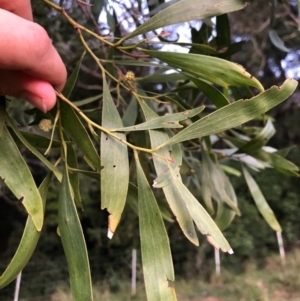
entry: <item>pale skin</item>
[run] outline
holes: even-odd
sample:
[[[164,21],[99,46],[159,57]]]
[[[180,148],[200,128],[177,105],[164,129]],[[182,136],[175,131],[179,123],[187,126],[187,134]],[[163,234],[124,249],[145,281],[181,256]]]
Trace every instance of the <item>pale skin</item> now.
[[[53,46],[51,41],[45,30],[39,25],[33,22],[30,0],[0,0],[0,95],[8,95],[18,97],[25,99],[44,112],[48,111],[55,105],[56,99],[55,89],[62,90],[66,81],[67,73],[64,65],[59,55]]]

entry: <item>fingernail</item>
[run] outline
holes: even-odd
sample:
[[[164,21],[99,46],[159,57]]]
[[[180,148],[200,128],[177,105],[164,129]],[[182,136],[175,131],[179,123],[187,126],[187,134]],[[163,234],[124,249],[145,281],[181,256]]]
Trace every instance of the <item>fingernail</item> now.
[[[43,99],[39,96],[31,92],[25,91],[21,93],[21,97],[25,99],[32,104],[45,113],[47,112],[47,108],[44,99]]]
[[[48,110],[47,109],[46,105],[44,101],[45,100],[41,98],[41,100],[42,108],[41,108],[43,112],[43,113],[47,113]]]

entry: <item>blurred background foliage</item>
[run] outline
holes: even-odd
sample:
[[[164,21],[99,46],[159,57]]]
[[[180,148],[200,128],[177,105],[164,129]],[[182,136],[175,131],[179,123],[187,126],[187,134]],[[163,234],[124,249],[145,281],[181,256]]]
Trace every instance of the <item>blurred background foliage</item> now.
[[[281,84],[286,77],[300,78],[300,34],[298,30],[297,1],[278,1],[275,10],[276,22],[272,25],[290,52],[284,52],[273,45],[269,37],[269,31],[272,20],[269,1],[250,1],[250,5],[243,10],[229,14],[232,38],[240,50],[233,55],[231,60],[245,66],[248,71],[259,79],[265,87]],[[112,240],[107,240],[107,212],[99,210],[99,185],[92,179],[82,177],[81,185],[84,210],[80,214],[90,256],[98,256],[99,264],[91,265],[92,275],[99,275],[113,287],[115,273],[129,277],[128,260],[132,248],[139,248],[138,218],[132,210],[125,209],[120,225]],[[279,251],[275,233],[266,223],[259,213],[252,199],[244,179],[240,177],[230,176],[237,195],[242,217],[236,217],[231,225],[223,232],[236,253],[232,256],[225,254],[221,257],[223,266],[236,272],[242,272],[248,259],[255,259],[262,267],[266,262],[266,258],[272,253]],[[253,175],[258,183],[282,227],[285,246],[288,251],[300,247],[300,229],[299,225],[300,193],[299,179],[282,175],[274,170],[267,169]],[[144,1],[129,1],[126,6],[123,1],[113,1],[108,3],[105,17],[96,22],[105,1],[91,1],[94,6],[92,11],[78,1],[61,0],[56,2],[65,7],[67,13],[79,23],[103,35],[119,36],[139,23],[140,18],[144,18],[141,7]],[[200,274],[207,279],[214,273],[213,248],[205,242],[198,247],[187,242],[177,223],[166,222],[166,226],[169,234],[176,275],[180,277],[193,277]],[[33,1],[35,21],[45,28],[66,64],[70,73],[83,52],[83,47],[74,29],[64,17],[50,9],[43,1]],[[273,109],[270,114],[275,118],[276,135],[271,139],[269,145],[279,149],[295,145],[286,158],[300,166],[299,144],[300,108],[299,89],[295,94],[287,101]],[[6,264],[5,260],[13,254],[21,236],[26,217],[25,211],[7,192],[2,190],[0,196],[1,205],[0,216],[1,223],[0,240],[1,266]],[[49,260],[53,262],[63,254],[60,240],[56,233],[57,223],[57,188],[53,183],[49,190],[44,230],[32,261]],[[101,74],[93,61],[87,56],[83,61],[78,80],[70,98],[74,101],[102,94]],[[38,185],[46,173],[44,167],[27,151],[23,150]],[[11,109],[20,126],[27,123],[30,117],[23,114],[28,107],[25,103]],[[167,29],[176,38],[185,34],[193,36],[196,29],[188,26],[179,32],[177,25]],[[108,53],[109,49],[97,42],[91,40],[89,46],[97,52],[103,52],[109,55],[121,55],[121,53]],[[137,77],[144,77],[152,72],[149,67],[130,67]],[[163,90],[167,84],[144,83],[143,88],[148,91]],[[164,1],[149,1],[148,6],[150,10]],[[13,290],[9,285],[1,294]]]

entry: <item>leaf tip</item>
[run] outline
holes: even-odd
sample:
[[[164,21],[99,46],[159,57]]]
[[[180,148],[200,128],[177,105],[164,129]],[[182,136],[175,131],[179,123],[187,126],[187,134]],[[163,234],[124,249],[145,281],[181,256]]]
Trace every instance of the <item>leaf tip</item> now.
[[[121,216],[122,215],[114,213],[116,214],[110,214],[108,218],[108,233],[107,235],[109,239],[113,239],[112,238],[115,232],[121,218]]]
[[[107,236],[109,239],[113,239],[112,238],[114,234],[114,232],[112,232],[108,227],[108,231]]]
[[[234,254],[234,252],[232,248],[231,247],[228,251],[228,252],[230,255]]]

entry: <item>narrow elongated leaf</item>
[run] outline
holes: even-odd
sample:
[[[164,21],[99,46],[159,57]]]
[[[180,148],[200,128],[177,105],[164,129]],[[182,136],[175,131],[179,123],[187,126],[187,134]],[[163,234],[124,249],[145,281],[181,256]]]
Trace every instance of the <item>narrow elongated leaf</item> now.
[[[187,207],[192,217],[198,228],[202,234],[207,236],[209,241],[217,248],[223,250],[221,251],[232,253],[232,249],[220,230],[213,220],[207,212],[199,202],[191,193],[187,188],[180,180],[174,172],[173,170],[170,170],[173,175],[173,179],[176,189],[177,187],[176,195],[184,200]]]
[[[184,76],[184,74],[176,72],[170,73],[163,73],[166,71],[163,69],[159,69],[158,71],[142,78],[138,78],[137,81],[140,83],[159,83],[174,82],[182,80],[186,80],[186,76]]]
[[[220,174],[220,177],[223,184],[224,189],[224,193],[222,194],[218,193],[218,195],[215,199],[219,200],[217,212],[215,219],[215,221],[218,226],[222,231],[224,230],[230,225],[234,218],[236,214],[240,216],[241,214],[240,210],[239,210],[237,202],[237,198],[233,187],[229,179],[223,171],[224,170],[219,170]],[[224,199],[224,201],[220,201]],[[233,206],[231,204],[232,202]]]
[[[181,0],[171,5],[159,12],[142,25],[140,26],[134,31],[125,37],[125,39],[151,31],[158,28],[183,22],[208,18],[212,16],[217,16],[229,12],[239,10],[245,7],[245,2],[238,0],[227,0],[226,2],[218,0],[212,0],[208,2],[205,0]]]
[[[67,168],[66,166],[65,168],[62,181],[60,188],[58,206],[59,231],[64,251],[66,256],[70,277],[70,282],[73,299],[75,301],[93,301],[92,291],[92,287],[88,257],[84,236],[74,201],[72,197],[70,183]]]
[[[17,137],[27,149],[28,149],[43,163],[51,170],[58,180],[61,181],[62,175],[60,170],[49,161],[33,146],[27,140],[18,129],[10,118],[8,118],[8,123]]]
[[[288,52],[291,50],[287,48],[282,40],[278,35],[276,31],[277,30],[271,29],[269,31],[269,36],[272,43],[275,47],[284,52]]]
[[[82,123],[74,111],[69,105],[62,101],[60,103],[61,116],[64,116],[61,119],[63,128],[67,134],[74,142],[77,146],[84,154],[87,158],[89,163],[94,170],[99,171],[100,169],[100,159],[98,154],[92,142],[90,137]]]
[[[68,98],[73,90],[77,80],[81,65],[83,60],[86,53],[86,51],[84,51],[76,65],[73,71],[70,76],[69,76],[67,81],[62,92],[63,95]]]
[[[139,215],[140,234],[143,268],[147,298],[150,301],[172,301],[176,300],[176,297],[174,288],[170,282],[175,280],[172,260],[168,237],[166,231],[155,197],[148,183],[137,156],[136,154],[137,179],[138,181],[138,197],[139,203],[138,207]]]
[[[230,86],[250,86],[255,87],[261,91],[264,91],[264,89],[259,81],[251,75],[241,66],[226,60],[215,57],[197,54],[173,52],[158,51],[141,49],[140,50],[164,62],[173,67],[181,70],[185,75],[189,73],[193,76],[219,85],[226,88]]]
[[[73,171],[69,173],[69,178],[73,193],[74,193],[74,198],[76,202],[77,206],[83,207],[82,206],[82,201],[80,191],[79,180],[79,176],[78,172]],[[78,164],[76,155],[72,145],[68,144],[70,145],[67,145],[67,163],[70,168],[77,170],[78,168]]]
[[[184,127],[178,122],[185,120],[194,116],[198,114],[203,111],[204,107],[205,106],[200,106],[200,107],[186,111],[178,113],[169,114],[149,120],[143,123],[128,127],[124,127],[115,129],[112,130],[115,131],[135,131],[146,130],[164,128],[179,128]]]
[[[82,174],[98,181],[99,181],[100,177],[100,176],[99,172],[95,172],[83,170],[78,169],[77,172],[81,173]]]
[[[176,196],[177,191],[175,186],[173,188],[173,182],[170,183],[170,185],[162,185],[162,188],[167,201],[173,213],[176,217],[178,223],[184,234],[193,244],[198,245],[199,244],[193,221],[184,201]],[[182,156],[180,148],[177,144],[174,144],[171,149],[167,147],[160,149],[157,153],[162,156],[172,161],[175,161],[174,167],[178,172],[178,166],[181,166]],[[150,130],[149,132],[151,143],[152,149],[169,139],[169,135],[164,132],[156,130]],[[155,156],[154,155],[153,160],[156,172],[158,177],[162,175],[167,177],[170,173],[167,162]],[[147,121],[158,117],[147,105],[144,100],[139,100],[140,105],[144,115]],[[139,94],[143,95],[143,91],[139,89]]]
[[[141,61],[125,59],[119,60],[114,59],[116,60],[103,60],[104,63],[112,63],[118,65],[138,66],[151,67],[159,67],[159,68],[167,70],[170,69],[169,67],[164,64],[156,62],[153,62],[153,60],[149,61]]]
[[[208,115],[192,124],[160,146],[161,147],[174,143],[176,143],[213,134],[238,126],[266,112],[286,99],[293,93],[297,86],[297,81],[288,78],[281,87],[274,86],[262,93],[247,100],[240,100],[224,107]]]
[[[217,108],[221,108],[231,103],[229,101],[225,96],[225,95],[212,85],[198,78],[196,78],[191,76],[187,76],[199,89],[204,95],[208,97]]]
[[[135,124],[138,112],[138,107],[137,102],[135,97],[132,97],[132,98],[122,118],[122,123],[123,123],[125,127],[131,126]]]
[[[259,149],[266,145],[266,144],[269,140],[275,133],[275,129],[271,120],[268,120],[265,126],[259,134],[257,135],[252,139],[246,143],[240,148],[239,148],[238,152],[242,153],[243,152],[249,153],[249,152],[258,150]]]
[[[94,170],[99,171],[100,169],[100,159],[94,146],[86,130],[78,117],[72,108],[61,100],[60,105],[61,115],[63,116],[62,121],[62,125],[66,132],[84,154],[86,161]],[[86,51],[84,51],[76,65],[73,71],[69,77],[65,86],[62,93],[67,99],[69,97],[76,83],[79,73],[81,65],[85,55]]]
[[[96,101],[102,98],[103,96],[103,94],[97,94],[99,95],[89,97],[81,100],[75,101],[72,103],[78,107],[86,105]]]
[[[113,138],[102,132],[101,135],[101,163],[103,168],[101,170],[101,207],[102,209],[106,208],[110,214],[109,219],[108,237],[111,238],[113,235],[119,222],[125,205],[128,188],[129,178],[129,170],[128,153],[127,146],[121,141],[126,141],[126,135],[123,133],[116,133],[117,139]],[[103,79],[103,95],[102,126],[108,129],[119,127],[123,127],[123,123],[110,94],[108,86],[104,77]]]
[[[282,149],[281,149],[276,152],[276,154],[282,156],[282,157],[286,157],[290,152],[292,150],[296,147],[298,146],[295,145],[293,145],[286,148]]]
[[[138,191],[137,187],[133,184],[130,183],[129,185],[127,197],[126,202],[137,215],[139,215],[138,210]]]
[[[102,10],[106,3],[106,1],[104,0],[93,0],[92,2],[93,6],[92,4],[92,8],[91,10],[93,14],[95,19],[98,20],[99,17]]]
[[[215,213],[215,211],[212,200],[212,186],[213,184],[210,177],[211,173],[209,168],[209,164],[207,154],[206,156],[206,151],[203,149],[202,153],[201,151],[202,157],[202,164],[201,181],[202,187],[201,192],[202,198],[206,207],[206,209],[211,216]]]
[[[242,174],[239,170],[230,166],[222,164],[220,164],[221,167],[224,172],[225,170],[225,173],[236,176],[236,177],[240,177]]]
[[[45,149],[49,146],[50,140],[48,137],[41,136],[40,134],[36,134],[28,132],[20,131],[20,135],[21,135],[29,142],[32,147],[40,149]],[[20,140],[14,131],[10,128],[8,128],[9,131],[17,145],[19,146],[23,145],[22,141]],[[52,142],[51,146],[56,148],[61,146],[61,144],[59,140],[52,140]]]
[[[231,42],[231,35],[230,24],[229,19],[227,14],[222,14],[224,15],[217,16],[216,21],[216,30],[217,34],[216,41],[218,49],[222,49],[221,48],[230,46]]]
[[[15,254],[6,269],[0,277],[0,289],[6,286],[14,280],[23,269],[26,265],[30,259],[35,249],[39,239],[41,232],[37,230],[30,216],[28,216],[20,243]],[[42,183],[39,188],[39,192],[41,196],[43,203],[43,207],[45,211],[45,205],[48,189],[50,182],[52,174],[48,174]]]
[[[241,215],[240,211],[237,205],[237,199],[232,186],[228,178],[218,163],[213,162],[203,148],[202,155],[203,170],[202,181],[209,187],[211,196],[217,203],[217,213],[215,219],[216,223],[222,231],[229,226],[236,214]]]
[[[283,173],[284,174],[299,177],[299,167],[290,161],[289,161],[276,153],[270,153],[263,150],[259,150],[254,152],[249,152],[250,155],[259,160],[268,164],[273,167],[278,171]]]
[[[127,195],[126,204],[128,204],[137,215],[139,215],[138,210],[138,190],[136,186],[134,184],[130,183],[129,184],[128,193]],[[161,213],[162,218],[167,221],[170,222],[174,222],[173,217],[170,212],[169,207],[166,207],[166,203],[160,202],[158,202],[159,209]]]
[[[41,231],[43,223],[43,207],[42,200],[31,173],[27,165],[7,129],[5,125],[0,138],[0,176],[12,192],[22,203],[31,217],[34,224],[37,230]]]
[[[244,166],[242,168],[244,176],[250,192],[257,207],[257,208],[271,228],[275,231],[277,232],[281,232],[282,230],[274,214],[274,213],[268,204],[259,187],[251,175]]]

